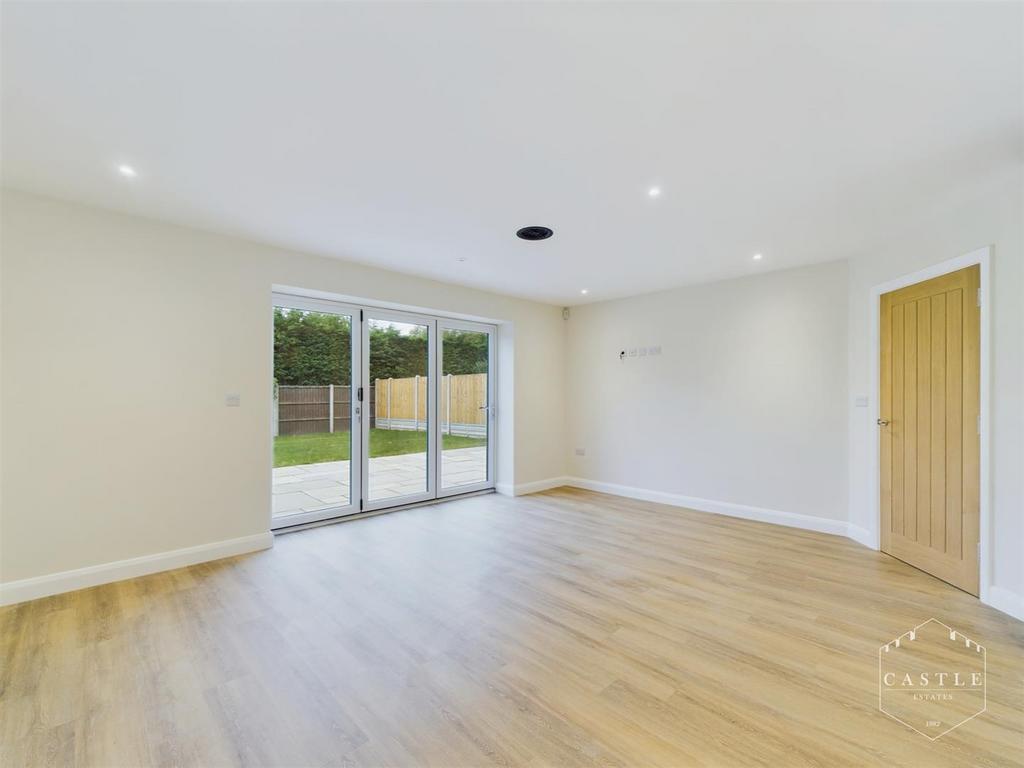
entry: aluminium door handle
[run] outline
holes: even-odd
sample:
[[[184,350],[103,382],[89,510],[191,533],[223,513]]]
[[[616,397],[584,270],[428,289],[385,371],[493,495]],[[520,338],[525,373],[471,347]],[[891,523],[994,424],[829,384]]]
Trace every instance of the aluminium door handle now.
[[[883,418],[877,418],[876,423],[880,426],[888,426],[890,423],[890,421],[886,420],[881,419]]]

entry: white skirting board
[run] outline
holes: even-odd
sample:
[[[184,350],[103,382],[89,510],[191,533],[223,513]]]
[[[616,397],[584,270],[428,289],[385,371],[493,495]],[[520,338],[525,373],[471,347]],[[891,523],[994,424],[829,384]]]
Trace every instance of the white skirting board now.
[[[990,586],[987,593],[987,598],[984,602],[988,605],[1021,621],[1024,622],[1024,597],[1020,596],[1009,590],[998,586]]]
[[[573,477],[565,478],[566,485],[600,492],[700,511],[837,535],[849,536],[848,522],[752,506],[706,499]]]
[[[847,536],[862,545],[871,549],[878,549],[877,541],[874,541],[872,532],[859,526],[849,523],[848,528]]]
[[[21,580],[0,584],[0,605],[9,605],[48,596],[137,577],[269,548],[273,546],[273,534],[269,532],[216,542],[102,564]]]
[[[619,496],[718,514],[845,536],[849,535],[847,522],[726,502],[717,501],[568,476],[562,476],[515,485],[507,484],[497,484],[496,492],[510,496],[520,496],[564,486],[574,487]]]
[[[571,482],[572,478],[566,477],[556,477],[515,485],[504,483],[498,483],[495,490],[500,494],[508,496],[520,496],[538,492],[572,484]]]

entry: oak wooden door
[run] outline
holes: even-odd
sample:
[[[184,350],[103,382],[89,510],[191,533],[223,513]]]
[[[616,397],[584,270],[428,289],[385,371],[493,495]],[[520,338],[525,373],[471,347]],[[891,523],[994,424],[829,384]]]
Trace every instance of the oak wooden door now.
[[[974,266],[881,295],[880,464],[881,548],[885,552],[977,596],[979,584],[979,463],[980,313],[979,304],[980,267]]]

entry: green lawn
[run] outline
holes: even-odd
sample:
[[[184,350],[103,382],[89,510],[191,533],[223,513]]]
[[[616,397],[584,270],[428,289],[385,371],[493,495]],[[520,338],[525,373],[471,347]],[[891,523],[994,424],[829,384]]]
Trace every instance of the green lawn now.
[[[274,439],[274,467],[280,467],[332,461],[348,460],[350,443],[348,432],[279,436]],[[372,429],[370,433],[370,457],[379,457],[426,451],[426,432]],[[487,442],[483,439],[451,435],[443,435],[443,446],[444,450],[482,446]]]

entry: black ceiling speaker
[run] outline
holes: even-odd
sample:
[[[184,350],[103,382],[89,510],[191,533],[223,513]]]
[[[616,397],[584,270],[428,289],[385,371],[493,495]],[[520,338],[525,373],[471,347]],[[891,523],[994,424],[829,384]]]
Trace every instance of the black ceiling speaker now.
[[[519,238],[530,241],[543,240],[549,238],[553,235],[553,230],[547,227],[541,226],[529,226],[519,229],[516,234]]]

